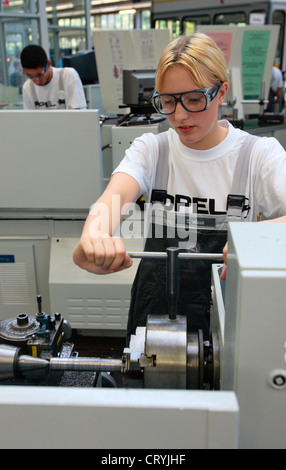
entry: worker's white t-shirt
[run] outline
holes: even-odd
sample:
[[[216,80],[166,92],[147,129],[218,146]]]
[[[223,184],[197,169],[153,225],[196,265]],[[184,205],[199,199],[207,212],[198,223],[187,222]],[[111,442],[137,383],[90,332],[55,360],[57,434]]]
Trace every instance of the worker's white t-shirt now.
[[[33,80],[29,79],[23,84],[23,109],[46,109],[50,110],[57,109],[86,109],[87,106],[83,86],[79,76],[76,70],[72,68],[53,68],[53,76],[51,81],[45,86],[40,86],[34,83]]]
[[[274,66],[272,68],[272,74],[270,86],[274,92],[275,93],[276,93],[278,88],[283,88],[283,76],[281,70]]]
[[[169,166],[169,176],[167,188],[168,195],[175,200],[183,200],[196,201],[201,212],[205,214],[217,212],[226,212],[227,195],[231,193],[233,177],[240,149],[247,135],[244,131],[235,128],[227,121],[218,121],[221,126],[228,127],[229,131],[225,139],[217,146],[208,150],[193,150],[183,144],[173,129],[167,130],[169,145],[169,155],[166,155],[166,162]],[[278,217],[286,214],[286,152],[276,139],[264,137],[258,139],[251,152],[245,195],[249,200],[250,209],[247,217],[247,221],[256,221],[261,213],[266,219]],[[152,189],[154,185],[159,152],[158,135],[147,133],[135,139],[131,146],[126,152],[124,158],[115,171],[129,174],[137,181],[140,187],[140,195],[144,194],[147,202],[150,201]]]

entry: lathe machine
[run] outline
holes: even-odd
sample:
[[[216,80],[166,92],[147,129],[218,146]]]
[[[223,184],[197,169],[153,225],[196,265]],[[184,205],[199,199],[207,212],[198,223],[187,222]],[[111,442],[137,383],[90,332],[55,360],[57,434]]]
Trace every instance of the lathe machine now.
[[[204,341],[201,332],[187,333],[185,317],[177,315],[176,304],[180,257],[194,257],[171,248],[167,253],[132,253],[133,257],[152,256],[167,257],[167,280],[168,312],[162,317],[151,315],[145,327],[139,327],[119,359],[76,357],[68,341],[72,332],[69,325],[59,313],[52,317],[41,311],[41,297],[38,297],[38,311],[35,318],[21,312],[14,318],[0,323],[0,381],[1,447],[44,448],[142,448],[146,449],[157,448],[181,449],[202,448],[285,448],[286,413],[285,402],[286,380],[286,329],[285,306],[286,256],[286,224],[254,224],[232,223],[230,227],[227,280],[223,286],[219,278],[220,264],[213,264],[213,294],[211,310],[211,341]],[[90,385],[61,387],[62,382],[69,373],[75,374],[92,373],[98,378]],[[113,373],[120,373],[124,378],[122,388],[112,384]],[[101,388],[97,379],[103,374],[109,374],[105,379],[111,386]],[[217,254],[207,254],[203,256],[217,258]]]
[[[71,328],[67,321],[63,320],[60,313],[56,313],[54,318],[42,312],[41,295],[37,295],[38,311],[35,317],[30,317],[25,313],[21,313],[14,318],[0,322],[0,339],[2,343],[0,350],[0,379],[15,379],[24,376],[34,378],[43,376],[43,370],[50,375],[57,371],[69,371],[120,372],[137,376],[145,388],[184,389],[220,389],[219,356],[219,341],[215,332],[210,333],[212,341],[204,341],[202,331],[187,333],[187,324],[185,316],[177,315],[177,300],[179,292],[179,262],[181,258],[187,259],[202,258],[214,258],[215,254],[180,253],[178,248],[169,248],[166,253],[143,252],[129,253],[132,258],[166,258],[166,293],[168,301],[168,311],[165,316],[152,315],[148,317],[146,327],[138,327],[135,335],[131,336],[130,347],[124,349],[122,359],[83,358],[62,356],[63,340],[71,338]],[[217,258],[222,258],[222,254],[218,254]]]

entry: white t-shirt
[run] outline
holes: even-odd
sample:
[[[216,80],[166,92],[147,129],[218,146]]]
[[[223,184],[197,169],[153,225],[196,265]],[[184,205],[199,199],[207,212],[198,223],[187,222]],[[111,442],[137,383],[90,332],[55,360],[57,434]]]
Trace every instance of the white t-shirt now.
[[[282,88],[283,86],[283,76],[281,70],[274,66],[272,68],[272,74],[270,86],[274,92],[275,93],[276,93],[278,88]]]
[[[23,84],[23,109],[46,109],[50,110],[57,109],[86,109],[87,107],[83,86],[79,76],[76,70],[72,68],[53,68],[53,76],[51,81],[45,86],[39,86],[29,79]]]
[[[229,131],[225,139],[217,146],[209,150],[193,150],[183,144],[173,129],[167,130],[169,145],[169,155],[165,155],[169,166],[169,174],[167,192],[171,198],[189,198],[190,203],[195,200],[201,213],[226,212],[227,195],[231,193],[233,177],[240,149],[247,135],[244,131],[235,128],[227,121],[219,121],[220,126],[228,127]],[[257,140],[251,153],[245,196],[249,199],[250,210],[247,217],[247,221],[256,221],[261,213],[266,219],[278,217],[286,214],[286,152],[275,138],[262,137]],[[114,172],[122,172],[131,175],[138,183],[140,187],[140,194],[144,194],[149,203],[154,184],[159,151],[158,135],[147,133],[135,139],[130,148],[126,152],[125,157]]]

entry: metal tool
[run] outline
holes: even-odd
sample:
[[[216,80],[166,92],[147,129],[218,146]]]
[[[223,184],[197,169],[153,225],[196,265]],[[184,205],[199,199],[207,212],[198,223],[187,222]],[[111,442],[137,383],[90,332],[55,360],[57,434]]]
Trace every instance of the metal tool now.
[[[178,258],[181,259],[206,259],[223,260],[223,254],[221,253],[201,253],[183,252],[179,252],[178,254]],[[163,259],[168,257],[168,253],[166,252],[127,252],[128,255],[132,258],[161,258]]]
[[[168,303],[168,316],[163,316],[150,315],[147,320],[143,341],[137,339],[143,333],[137,329],[135,335],[131,336],[131,349],[125,349],[128,370],[128,362],[136,352],[134,357],[140,357],[139,362],[141,368],[144,372],[144,387],[149,388],[177,388],[200,389],[208,388],[219,389],[220,383],[219,339],[215,332],[211,332],[210,341],[203,341],[203,334],[201,330],[188,335],[186,317],[177,315],[177,303],[179,292],[179,259],[212,259],[217,262],[223,259],[223,254],[180,252],[178,248],[167,248],[167,252],[147,252],[127,253],[134,258],[140,258],[167,259],[166,287]]]
[[[51,358],[49,362],[50,370],[51,372],[60,371],[76,371],[81,372],[85,371],[100,372],[104,371],[115,372],[121,372],[123,368],[124,362],[122,359],[108,359],[100,358],[78,357],[74,357],[64,358],[60,357],[58,358]]]
[[[59,312],[52,316],[42,311],[42,299],[41,295],[37,295],[38,310],[35,316],[31,316],[26,313],[20,313],[14,318],[4,320],[0,322],[0,344],[4,344],[15,345],[21,349],[22,354],[26,354],[35,357],[40,357],[44,354],[49,354],[55,356],[60,351],[63,341],[70,339],[72,331],[69,324],[62,316]]]
[[[23,375],[21,374],[25,375],[29,372],[33,371],[37,371],[49,368],[49,362],[43,359],[30,356],[26,355],[20,355],[20,348],[14,347],[7,345],[0,345],[0,380],[10,379]]]
[[[168,303],[168,313],[169,319],[176,320],[177,312],[177,303],[179,292],[179,259],[212,259],[218,262],[223,259],[223,253],[202,253],[182,252],[176,247],[169,247],[166,252],[128,252],[127,254],[132,258],[142,258],[163,259],[167,259],[166,287]]]

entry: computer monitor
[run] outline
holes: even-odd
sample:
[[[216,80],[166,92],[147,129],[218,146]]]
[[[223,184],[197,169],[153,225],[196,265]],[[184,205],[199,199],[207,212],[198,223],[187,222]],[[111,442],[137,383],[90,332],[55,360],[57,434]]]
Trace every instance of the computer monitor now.
[[[95,54],[93,50],[87,50],[85,51],[81,51],[73,55],[63,57],[62,60],[63,67],[71,67],[75,69],[78,73],[80,77],[83,85],[98,84],[98,75]]]
[[[145,105],[147,104],[151,105],[151,98],[154,91],[155,85],[155,77],[156,69],[123,69],[123,104],[131,106]]]

